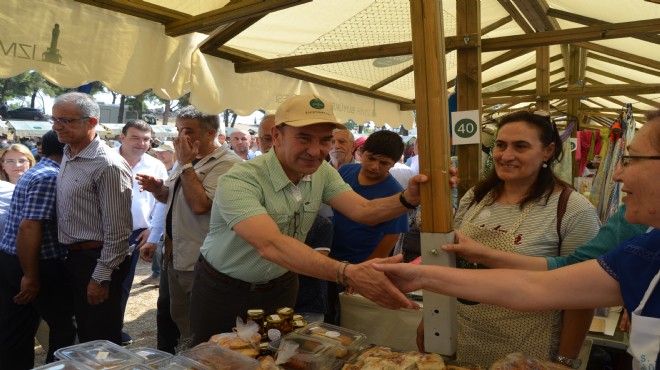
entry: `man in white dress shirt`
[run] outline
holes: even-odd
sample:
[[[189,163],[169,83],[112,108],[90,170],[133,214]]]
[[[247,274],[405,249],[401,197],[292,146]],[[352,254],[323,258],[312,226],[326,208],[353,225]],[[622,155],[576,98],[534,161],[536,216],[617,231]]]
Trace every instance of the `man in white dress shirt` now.
[[[167,179],[167,170],[162,162],[146,153],[151,145],[151,126],[142,120],[129,120],[122,129],[121,139],[122,145],[115,150],[128,162],[132,170],[133,184],[131,212],[133,220],[133,230],[128,244],[134,248],[131,258],[131,267],[129,273],[123,282],[121,299],[122,317],[125,310],[135,273],[136,266],[139,259],[139,249],[148,244],[156,246],[164,230],[164,224],[166,208],[166,204],[156,200],[152,193],[146,191],[142,191],[135,178],[136,174],[146,174],[162,180]],[[122,345],[132,344],[132,338],[126,333],[122,331]]]

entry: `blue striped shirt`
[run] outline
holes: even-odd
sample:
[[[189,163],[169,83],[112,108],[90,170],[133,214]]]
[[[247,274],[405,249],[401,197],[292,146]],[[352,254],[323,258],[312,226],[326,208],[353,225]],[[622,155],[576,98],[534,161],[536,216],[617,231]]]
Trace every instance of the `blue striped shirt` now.
[[[60,165],[56,162],[44,157],[39,163],[24,173],[16,184],[8,215],[3,237],[0,243],[0,250],[10,254],[16,254],[16,240],[20,223],[24,220],[32,220],[43,221],[42,228],[42,244],[39,257],[43,260],[50,259],[63,259],[68,251],[58,241],[58,230],[56,210],[57,177]]]

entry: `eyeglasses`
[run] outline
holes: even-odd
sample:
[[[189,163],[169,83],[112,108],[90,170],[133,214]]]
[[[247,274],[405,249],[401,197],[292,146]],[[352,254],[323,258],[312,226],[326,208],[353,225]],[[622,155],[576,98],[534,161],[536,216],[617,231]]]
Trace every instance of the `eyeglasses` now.
[[[24,165],[30,162],[29,161],[28,159],[17,159],[19,160],[12,159],[8,159],[2,161],[3,164],[12,165]]]
[[[632,160],[660,160],[660,156],[649,156],[627,155],[622,155],[620,161],[622,168],[625,168],[630,166]]]
[[[297,238],[298,234],[298,230],[301,225],[301,217],[300,212],[295,212],[292,218],[289,222],[289,230],[288,234],[295,239]],[[291,223],[293,223],[293,230],[291,230]]]
[[[69,125],[74,122],[79,121],[80,121],[91,118],[91,117],[86,116],[86,117],[77,118],[73,118],[51,117],[48,121],[52,124],[59,123],[57,124]]]

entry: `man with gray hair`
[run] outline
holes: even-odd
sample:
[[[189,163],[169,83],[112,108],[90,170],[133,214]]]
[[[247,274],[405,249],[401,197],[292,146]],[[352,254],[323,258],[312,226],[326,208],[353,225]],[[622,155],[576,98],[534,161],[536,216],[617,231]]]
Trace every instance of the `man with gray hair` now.
[[[199,257],[199,252],[209,228],[210,212],[219,176],[225,173],[236,163],[242,160],[228,149],[221,147],[218,141],[219,119],[217,115],[207,115],[198,111],[191,105],[177,111],[176,124],[179,135],[173,142],[179,164],[170,174],[167,180],[163,181],[152,176],[138,174],[137,179],[142,189],[153,193],[157,200],[167,203],[167,211],[165,231],[165,248],[159,293],[157,318],[158,334],[157,348],[173,353],[178,342],[184,345],[190,337],[189,320],[190,297],[193,281],[193,268]],[[171,330],[165,328],[169,319],[174,321],[180,333],[180,338],[172,338]]]
[[[335,129],[333,132],[332,145],[329,153],[330,157],[330,163],[337,171],[343,165],[349,163],[356,163],[352,153],[355,143],[355,139],[353,134],[350,130],[342,129]]]
[[[257,145],[262,154],[267,153],[271,148],[273,144],[272,129],[275,125],[275,114],[266,114],[262,119],[258,128]]]
[[[96,133],[95,128],[99,122],[100,108],[90,95],[73,92],[57,97],[52,108],[52,129],[56,132],[59,141],[66,144],[57,181],[57,214],[59,222],[59,240],[68,250],[66,267],[72,283],[78,335],[80,342],[102,339],[121,344],[122,309],[120,305],[122,282],[127,275],[130,267],[130,261],[127,257],[132,226],[131,206],[132,184],[130,166],[117,152],[104,144]]]

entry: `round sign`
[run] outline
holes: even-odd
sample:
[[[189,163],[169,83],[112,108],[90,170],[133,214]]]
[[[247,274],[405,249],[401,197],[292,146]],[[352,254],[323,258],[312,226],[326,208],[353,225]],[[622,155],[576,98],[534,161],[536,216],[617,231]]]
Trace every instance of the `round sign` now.
[[[472,119],[465,118],[458,121],[454,126],[454,131],[459,137],[463,138],[467,138],[471,137],[477,133],[478,126]]]

